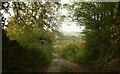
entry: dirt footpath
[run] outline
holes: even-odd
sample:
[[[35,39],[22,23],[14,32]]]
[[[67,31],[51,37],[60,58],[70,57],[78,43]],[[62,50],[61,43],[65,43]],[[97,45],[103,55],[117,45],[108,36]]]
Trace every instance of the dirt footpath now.
[[[47,72],[85,72],[85,69],[83,69],[78,65],[74,63],[61,58],[55,53],[53,53],[53,56],[54,58],[48,67]]]

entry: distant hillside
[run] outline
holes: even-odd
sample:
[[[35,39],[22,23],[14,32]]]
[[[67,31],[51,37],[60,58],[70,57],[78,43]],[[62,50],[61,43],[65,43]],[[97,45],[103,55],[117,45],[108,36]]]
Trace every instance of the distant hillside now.
[[[78,37],[74,36],[64,36],[64,39],[67,40],[71,40],[78,39]]]
[[[62,31],[63,35],[68,36],[74,36],[79,37],[80,36],[80,32],[69,32],[63,31],[63,33]]]
[[[81,32],[68,32],[64,31],[62,32],[64,36],[65,41],[66,40],[68,40],[79,39],[84,35],[79,33]]]

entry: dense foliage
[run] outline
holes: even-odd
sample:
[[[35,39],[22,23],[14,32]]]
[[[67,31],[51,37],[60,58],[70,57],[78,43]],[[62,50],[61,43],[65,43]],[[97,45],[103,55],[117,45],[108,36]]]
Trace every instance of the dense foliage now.
[[[51,62],[52,58],[52,51],[54,50],[53,46],[55,47],[55,51],[59,54],[64,58],[70,61],[75,62],[76,62],[85,66],[90,70],[88,71],[120,71],[119,61],[120,59],[120,28],[120,2],[75,2],[71,4],[66,4],[62,5],[68,10],[69,10],[69,14],[67,16],[65,15],[60,16],[60,15],[58,11],[61,7],[61,4],[57,2],[12,2],[11,6],[10,8],[14,10],[13,11],[14,15],[9,18],[8,23],[5,30],[3,27],[2,32],[3,44],[3,72],[10,71],[40,71],[39,69],[41,69]],[[69,20],[73,19],[71,20],[79,23],[76,23],[81,26],[85,26],[85,29],[83,33],[85,34],[84,38],[80,38],[83,40],[78,39],[78,40],[73,38],[69,36],[69,38],[67,37],[65,38],[69,40],[64,39],[65,36],[61,33],[58,30],[60,26],[60,22],[64,20],[65,16],[68,18],[73,17]],[[9,9],[9,7],[8,7],[3,9],[7,12]],[[5,22],[1,26],[5,26]],[[58,41],[55,40],[57,39]]]
[[[55,39],[55,33],[57,32],[59,25],[56,13],[54,12],[57,11],[59,9],[60,5],[58,2],[52,3],[54,2],[12,2],[12,4],[10,5],[13,10],[14,15],[9,18],[7,26],[4,33],[3,42],[9,42],[8,43],[7,45],[3,47],[3,68],[3,72],[10,71],[14,72],[15,71],[36,71],[34,72],[40,71],[39,69],[43,70],[42,69],[42,67],[44,67],[52,61],[52,50],[54,49],[53,46],[53,42]],[[4,45],[6,43],[2,44]]]
[[[85,32],[84,30],[85,36],[85,42],[86,40],[85,48],[84,50],[88,52],[86,57],[88,62],[85,64],[88,64],[91,69],[92,67],[93,71],[119,71],[119,67],[117,65],[117,70],[115,67],[111,69],[106,68],[106,69],[101,67],[107,63],[108,63],[114,59],[118,58],[120,52],[119,51],[119,47],[120,47],[118,42],[119,38],[118,34],[119,34],[118,30],[119,28],[118,24],[117,24],[119,16],[118,17],[119,9],[119,3],[115,3],[111,2],[112,3],[106,2],[107,3],[101,2],[102,3],[96,2],[79,2],[75,2],[75,3],[65,6],[69,8],[73,15],[72,16],[73,20],[74,20],[78,21],[80,25],[84,25],[85,27]],[[117,64],[119,63],[117,62],[116,62]],[[116,31],[115,29],[116,27]],[[118,61],[117,59],[116,61]],[[113,62],[112,64],[114,64]],[[106,66],[108,66],[107,64]]]
[[[83,64],[87,61],[85,61],[86,59],[86,55],[85,57],[86,51],[84,51],[83,46],[82,48],[79,44],[71,43],[72,44],[68,44],[63,50],[60,55],[66,59],[68,59],[70,61],[79,63]]]

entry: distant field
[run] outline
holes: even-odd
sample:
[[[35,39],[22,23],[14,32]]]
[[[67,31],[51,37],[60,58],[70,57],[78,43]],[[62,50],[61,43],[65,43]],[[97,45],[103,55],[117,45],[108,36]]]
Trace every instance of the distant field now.
[[[73,43],[82,45],[86,42],[83,40],[78,39],[74,40],[63,40],[58,42],[58,44],[63,44],[61,45],[65,44],[68,44]]]

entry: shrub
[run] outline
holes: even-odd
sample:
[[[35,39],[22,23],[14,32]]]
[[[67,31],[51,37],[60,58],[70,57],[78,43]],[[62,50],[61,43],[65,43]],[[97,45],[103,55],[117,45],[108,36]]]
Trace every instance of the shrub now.
[[[25,27],[20,27],[16,25],[14,25],[14,27],[13,25],[11,29],[11,26],[9,26],[6,28],[7,32],[7,35],[10,39],[12,41],[13,40],[19,43],[19,45],[15,45],[18,43],[11,44],[13,45],[5,48],[3,48],[3,59],[4,57],[3,62],[4,62],[3,65],[4,66],[3,69],[4,72],[9,71],[35,71],[40,69],[44,66],[48,64],[52,61],[52,55],[53,45],[52,43],[54,39],[54,34],[51,32],[38,27],[37,25],[34,25],[33,28],[32,28],[28,30],[23,28]],[[11,42],[9,42],[11,43],[13,42]]]
[[[69,60],[72,61],[80,63],[84,63],[85,62],[87,57],[86,52],[86,50],[82,47],[80,45],[74,44],[70,44],[66,46],[63,50],[63,52],[61,52],[62,57],[64,57],[64,58]]]
[[[16,26],[18,25],[13,25],[12,28],[9,24],[8,26],[6,30],[7,30],[7,36],[12,40],[16,40],[20,43],[19,44],[26,48],[31,48],[29,49],[33,48],[37,49],[41,49],[41,45],[43,47],[44,46],[45,47],[49,45],[50,43],[52,45],[53,40],[54,42],[54,33],[51,32],[42,28],[38,27],[37,23],[36,25],[35,23],[32,28],[28,29],[23,28],[25,27]],[[45,49],[44,47],[43,49]]]
[[[22,71],[26,72],[29,71],[34,72],[32,71],[36,72],[38,71],[43,67],[48,64],[52,61],[52,57],[50,53],[51,53],[50,49],[48,49],[46,50],[50,52],[42,52],[38,49],[26,49],[16,43],[16,44],[13,45],[15,46],[11,46],[3,48],[2,55],[3,60],[2,58],[2,60],[3,64],[2,62],[3,69],[2,67],[3,72],[24,72]]]

